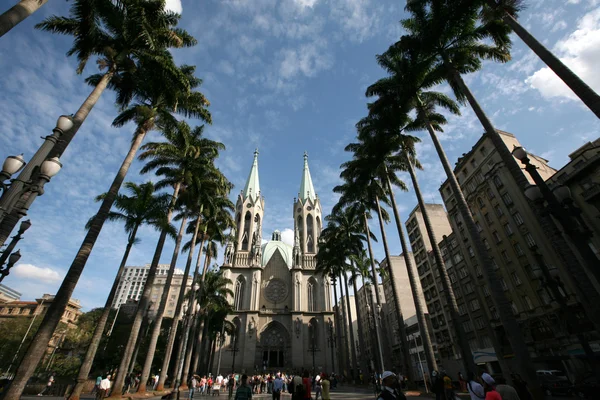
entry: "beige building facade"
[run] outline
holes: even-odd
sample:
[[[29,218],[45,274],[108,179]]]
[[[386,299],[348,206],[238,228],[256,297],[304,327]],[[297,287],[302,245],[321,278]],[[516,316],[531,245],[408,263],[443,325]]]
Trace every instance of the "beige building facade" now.
[[[364,333],[363,337],[365,349],[360,351],[365,353],[368,364],[369,372],[377,370],[377,360],[378,356],[375,341],[375,327],[373,319],[373,310],[380,314],[381,310],[377,309],[375,294],[375,285],[367,284],[358,289],[357,293],[360,315],[361,326],[363,327]],[[384,288],[382,284],[378,284],[377,288],[382,306],[382,310],[385,304],[385,299]],[[380,338],[383,342],[383,330],[379,329],[381,334]],[[382,354],[386,349],[382,347]]]
[[[230,288],[235,295],[230,299],[235,311],[228,318],[236,327],[237,334],[223,342],[222,366],[226,366],[225,372],[232,368],[234,354],[236,372],[252,373],[280,369],[300,371],[306,369],[331,370],[333,362],[328,344],[335,320],[331,302],[331,286],[329,280],[315,273],[315,257],[318,251],[318,240],[322,227],[322,213],[320,201],[314,189],[308,166],[308,157],[304,154],[304,165],[298,197],[293,203],[292,213],[294,220],[294,246],[282,242],[280,231],[273,232],[271,240],[263,244],[262,237],[262,223],[265,211],[265,201],[260,192],[258,169],[258,153],[257,151],[245,186],[237,199],[235,216],[236,226],[236,242],[227,244],[221,272],[232,282]]]

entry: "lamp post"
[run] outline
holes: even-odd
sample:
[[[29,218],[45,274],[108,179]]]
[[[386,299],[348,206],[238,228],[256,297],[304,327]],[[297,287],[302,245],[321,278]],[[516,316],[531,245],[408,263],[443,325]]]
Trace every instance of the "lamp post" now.
[[[12,210],[17,201],[27,192],[39,192],[36,194],[43,194],[43,185],[53,177],[60,169],[60,163],[57,157],[46,159],[51,151],[62,135],[72,129],[73,125],[73,120],[71,116],[61,115],[58,119],[52,134],[45,137],[44,142],[32,157],[29,163],[26,164],[22,156],[9,156],[4,163],[0,178],[3,182],[21,170],[20,175],[9,184],[2,183],[3,193],[0,199],[0,223]],[[49,165],[43,166],[48,162],[54,163],[55,165]],[[37,171],[40,176],[35,176]]]
[[[408,338],[413,340],[415,345],[415,349],[417,356],[418,362],[421,372],[424,382],[426,393],[429,393],[427,381],[424,371],[422,362],[420,356],[420,350],[419,352],[416,336],[413,334]]]
[[[330,318],[328,321],[328,333],[329,331],[328,340],[328,344],[330,348],[331,352],[331,357],[332,367],[331,372],[335,372],[335,355],[334,357],[335,351],[336,339],[333,327],[333,322]]]
[[[525,194],[532,202],[540,204],[546,202],[546,208],[550,213],[561,225],[565,234],[570,238],[570,242],[577,251],[587,267],[587,270],[595,276],[598,282],[600,282],[600,271],[597,267],[600,263],[600,261],[588,245],[591,235],[591,231],[577,219],[581,211],[573,203],[570,190],[568,187],[561,185],[551,190],[539,173],[537,167],[531,163],[527,152],[523,147],[515,146],[512,153],[525,167],[525,168],[536,184],[525,188]]]
[[[314,377],[316,372],[315,367],[315,354],[317,350],[315,342],[315,332],[316,326],[311,322],[308,323],[309,332],[310,330],[311,346],[310,350],[312,353],[312,376]]]
[[[224,324],[221,332],[218,333],[218,335],[219,353],[217,366],[217,370],[216,372],[217,376],[219,375],[221,363],[222,349],[225,339],[225,337]]]
[[[237,333],[234,333],[232,339],[232,348],[229,350],[231,351],[233,355],[232,366],[232,374],[234,374],[235,368],[235,363],[236,355],[239,350],[237,347],[237,342],[238,338],[237,337]]]
[[[17,235],[14,236],[9,244],[0,257],[0,283],[10,272],[10,270],[14,265],[21,257],[20,251],[18,250],[15,252],[11,253],[16,245],[23,237],[24,232],[30,228],[31,224],[32,223],[28,220],[22,222],[19,228]],[[3,268],[4,264],[8,260],[7,266]]]

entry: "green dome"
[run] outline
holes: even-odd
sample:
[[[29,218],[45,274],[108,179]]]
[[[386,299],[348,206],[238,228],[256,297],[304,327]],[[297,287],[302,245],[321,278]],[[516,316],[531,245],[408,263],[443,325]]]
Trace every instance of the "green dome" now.
[[[285,261],[288,267],[291,268],[293,259],[293,247],[279,240],[272,240],[262,245],[262,266],[265,267],[277,249]]]

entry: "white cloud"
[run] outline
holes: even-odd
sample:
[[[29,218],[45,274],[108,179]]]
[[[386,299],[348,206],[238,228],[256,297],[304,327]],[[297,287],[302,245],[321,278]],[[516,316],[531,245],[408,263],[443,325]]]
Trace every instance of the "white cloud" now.
[[[303,7],[307,7],[312,8],[316,4],[318,0],[294,0],[295,3]]]
[[[166,0],[166,2],[165,9],[176,13],[181,14],[182,12],[182,5],[181,0]]]
[[[58,282],[62,279],[61,274],[54,270],[50,268],[46,267],[38,267],[34,265],[30,264],[19,264],[15,266],[11,272],[14,276],[22,278],[50,283]]]
[[[298,75],[303,75],[307,77],[314,77],[319,72],[331,68],[333,64],[332,58],[327,49],[326,42],[318,40],[314,42],[303,44],[297,48],[282,50],[282,60],[280,66],[280,75],[285,79],[295,78]]]
[[[600,91],[600,76],[597,72],[597,67],[600,63],[600,20],[600,9],[596,9],[579,20],[577,30],[556,44],[554,51],[559,55],[560,59],[591,87],[597,91]],[[526,81],[531,87],[537,89],[543,97],[548,98],[556,97],[577,100],[575,95],[547,66],[533,73]]]
[[[283,242],[291,246],[295,245],[294,244],[294,231],[291,229],[287,228],[282,231],[281,232],[281,236],[282,242]]]

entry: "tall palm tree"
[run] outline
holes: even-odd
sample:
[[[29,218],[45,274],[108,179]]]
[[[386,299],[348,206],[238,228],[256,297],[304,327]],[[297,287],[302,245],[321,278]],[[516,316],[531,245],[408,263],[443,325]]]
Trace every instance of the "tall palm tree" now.
[[[61,157],[66,148],[74,137],[105,89],[114,81],[119,105],[127,104],[132,97],[139,81],[140,72],[150,68],[155,79],[159,78],[187,88],[187,80],[180,70],[172,67],[172,60],[163,53],[165,49],[171,47],[188,47],[196,44],[196,40],[185,31],[176,27],[179,17],[172,13],[164,12],[164,0],[123,0],[118,2],[104,1],[74,0],[71,5],[69,17],[52,16],[37,24],[36,28],[55,33],[73,36],[73,44],[67,53],[68,56],[76,55],[78,62],[77,73],[82,74],[89,59],[95,56],[100,69],[104,72],[92,81],[87,81],[95,87],[73,116],[73,127],[61,135],[58,142],[45,141],[34,156],[42,160],[53,157]],[[22,216],[17,211],[26,204],[30,206],[28,193],[21,197],[13,211],[0,222],[0,246],[4,243]],[[31,174],[38,165],[29,162],[18,177],[25,181],[31,178]],[[14,185],[16,191],[18,185]]]
[[[167,140],[163,142],[154,142],[144,145],[143,152],[139,158],[143,160],[150,159],[142,169],[142,173],[156,170],[157,174],[164,177],[155,185],[159,188],[173,187],[172,199],[167,216],[169,223],[182,187],[187,183],[193,182],[193,172],[199,164],[209,166],[224,145],[202,137],[203,126],[192,129],[186,122],[178,122],[164,127],[162,131],[163,135]],[[150,300],[152,281],[153,283],[167,234],[164,230],[160,234],[138,309],[135,315],[129,339],[123,355],[114,385],[113,391],[118,394],[122,389],[127,369],[133,353],[145,310]]]
[[[57,294],[54,301],[45,316],[41,327],[36,334],[35,340],[30,346],[17,372],[14,382],[6,396],[18,396],[23,389],[29,376],[33,373],[37,364],[43,355],[47,344],[51,340],[52,333],[60,321],[69,300],[103,226],[107,218],[121,186],[140,146],[147,133],[156,126],[145,120],[139,120],[128,152],[111,184],[110,188],[102,200],[99,210],[89,223],[89,228],[74,260],[69,269]],[[186,92],[175,81],[170,84],[164,85],[164,90],[178,93],[168,95],[175,101],[186,98],[181,94]],[[157,84],[152,82],[152,78],[147,75],[145,81],[139,74],[137,81],[140,85],[140,94],[144,96],[150,91],[148,87],[156,88]],[[121,114],[114,120],[113,125],[121,125],[124,121]],[[180,107],[179,110],[183,112],[187,111],[187,107]],[[156,118],[157,124],[164,118]],[[191,115],[200,115],[198,112]],[[173,63],[171,68],[176,68]],[[127,364],[122,369],[126,370]]]
[[[524,27],[518,22],[518,13],[524,9],[525,5],[523,0],[480,0],[483,4],[481,15],[484,21],[499,19],[505,22],[510,28],[575,94],[599,119],[600,117],[600,96],[576,74],[538,40]]]
[[[108,215],[108,221],[123,221],[125,225],[125,231],[128,235],[127,245],[103,311],[98,321],[79,371],[76,385],[69,397],[70,400],[78,400],[84,384],[87,380],[109,316],[119,282],[122,278],[124,269],[131,249],[137,241],[136,235],[138,230],[144,223],[159,229],[165,228],[166,220],[166,210],[170,201],[170,196],[164,193],[159,194],[155,192],[154,184],[150,182],[139,185],[130,182],[123,184],[131,195],[119,194],[115,200],[114,207],[119,211],[111,211]],[[106,194],[98,196],[97,201],[103,200]]]
[[[204,206],[204,202],[210,206],[225,207],[230,210],[234,210],[234,205],[227,197],[232,186],[228,180],[217,170],[209,170],[203,180],[196,175],[197,181],[200,181],[198,187],[188,191],[191,195],[189,199],[189,211],[197,215],[196,221],[191,222],[187,233],[194,233],[189,243],[184,246],[183,251],[188,251],[188,256],[184,273],[184,282],[186,282],[192,264],[195,246],[198,236],[201,223],[206,221],[206,217],[203,216]],[[163,365],[156,390],[162,390],[166,379],[166,374],[169,368],[169,364],[178,326],[178,320],[174,317],[169,333],[163,361]],[[174,315],[180,315],[183,303],[185,291],[185,285],[182,283]],[[179,359],[181,356],[181,350],[177,354],[175,365],[179,365]],[[198,276],[197,267],[194,275]],[[207,211],[210,211],[207,206]]]
[[[20,0],[20,1],[4,13],[0,15],[0,37],[1,37],[17,25],[36,11],[49,0]]]

